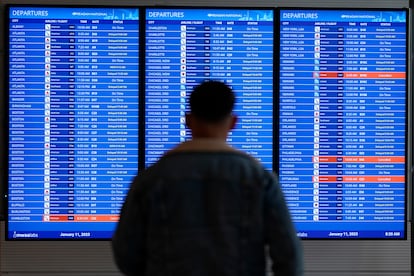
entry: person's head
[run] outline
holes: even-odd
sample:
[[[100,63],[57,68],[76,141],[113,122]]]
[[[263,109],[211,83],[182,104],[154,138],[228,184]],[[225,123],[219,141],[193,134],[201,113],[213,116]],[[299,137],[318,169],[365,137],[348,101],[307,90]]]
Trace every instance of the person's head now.
[[[237,120],[237,117],[233,114],[233,110],[236,99],[234,91],[226,84],[222,82],[213,80],[206,80],[194,88],[190,95],[189,102],[190,111],[186,116],[186,120],[187,126],[191,129],[193,138],[219,138],[226,139],[229,131],[234,128]]]

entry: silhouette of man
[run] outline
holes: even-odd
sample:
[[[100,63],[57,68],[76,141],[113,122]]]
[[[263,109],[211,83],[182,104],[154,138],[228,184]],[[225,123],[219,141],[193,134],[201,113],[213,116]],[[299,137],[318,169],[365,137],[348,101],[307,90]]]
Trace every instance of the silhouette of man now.
[[[186,124],[191,131],[192,139],[179,144],[159,159],[159,161],[137,175],[132,184],[122,209],[120,219],[112,241],[115,260],[120,270],[126,275],[171,276],[243,276],[261,276],[266,274],[267,261],[265,248],[268,248],[274,275],[295,276],[303,275],[303,261],[302,248],[298,238],[276,175],[268,171],[253,157],[228,145],[226,141],[229,133],[236,125],[237,117],[232,113],[236,99],[233,90],[223,82],[209,80],[203,82],[194,88],[189,99],[190,112],[186,116]]]

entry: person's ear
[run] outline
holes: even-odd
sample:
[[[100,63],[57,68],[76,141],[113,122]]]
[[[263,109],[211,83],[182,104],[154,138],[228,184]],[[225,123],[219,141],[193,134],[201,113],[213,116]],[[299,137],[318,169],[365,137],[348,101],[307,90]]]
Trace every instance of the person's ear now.
[[[235,115],[232,115],[231,118],[231,122],[230,129],[234,129],[236,126],[238,119],[239,118]]]
[[[191,119],[191,114],[187,113],[185,115],[185,123],[187,127],[187,128],[191,129],[192,120]]]

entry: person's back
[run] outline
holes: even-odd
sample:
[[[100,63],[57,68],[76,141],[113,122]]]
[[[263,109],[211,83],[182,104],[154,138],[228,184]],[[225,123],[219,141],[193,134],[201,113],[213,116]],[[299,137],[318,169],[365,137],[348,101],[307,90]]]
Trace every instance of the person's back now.
[[[268,171],[258,162],[250,156],[227,145],[224,133],[234,127],[235,121],[230,120],[226,130],[217,137],[210,137],[209,131],[218,128],[199,127],[202,122],[192,126],[194,118],[187,118],[189,126],[193,133],[193,140],[181,144],[167,153],[155,164],[138,175],[132,184],[121,214],[121,218],[113,238],[113,249],[116,262],[121,271],[127,275],[170,276],[204,275],[213,276],[247,275],[256,276],[265,275],[266,267],[265,246],[268,245],[275,275],[302,275],[303,267],[302,250],[294,228],[281,190],[275,175]]]

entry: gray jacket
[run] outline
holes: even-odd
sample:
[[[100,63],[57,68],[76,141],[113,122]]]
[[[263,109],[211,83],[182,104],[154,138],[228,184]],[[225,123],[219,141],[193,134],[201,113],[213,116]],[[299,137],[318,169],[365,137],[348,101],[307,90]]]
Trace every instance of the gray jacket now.
[[[266,274],[266,259],[265,246],[269,248],[272,269],[275,275],[292,276],[303,275],[303,260],[302,249],[276,176],[262,167],[257,161],[244,153],[235,150],[226,145],[206,142],[186,142],[164,156],[155,164],[141,173],[134,179],[121,212],[121,217],[113,237],[112,244],[115,261],[120,270],[126,275],[165,276],[258,276]]]

